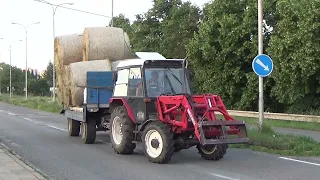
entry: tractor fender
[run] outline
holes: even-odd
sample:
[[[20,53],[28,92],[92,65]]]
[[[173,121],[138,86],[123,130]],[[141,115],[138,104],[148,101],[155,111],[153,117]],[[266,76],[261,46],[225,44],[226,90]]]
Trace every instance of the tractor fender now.
[[[136,121],[135,116],[134,116],[131,108],[127,102],[124,98],[112,98],[111,97],[110,102],[109,112],[112,113],[114,107],[121,106],[125,106],[125,107],[127,111],[128,115],[133,122],[135,123]]]
[[[139,126],[138,131],[138,132],[142,132],[148,124],[152,122],[157,121],[158,120],[150,119],[145,121]]]

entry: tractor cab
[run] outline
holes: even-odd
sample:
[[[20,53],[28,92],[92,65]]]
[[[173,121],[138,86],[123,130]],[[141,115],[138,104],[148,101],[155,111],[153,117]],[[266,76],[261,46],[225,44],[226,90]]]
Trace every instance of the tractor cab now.
[[[187,60],[181,59],[160,59],[133,59],[121,61],[117,66],[117,74],[113,97],[120,97],[125,99],[131,109],[137,123],[142,123],[147,120],[152,119],[157,119],[158,113],[156,106],[157,97],[164,95],[168,95],[172,96],[186,93],[191,94],[188,75],[185,65]]]

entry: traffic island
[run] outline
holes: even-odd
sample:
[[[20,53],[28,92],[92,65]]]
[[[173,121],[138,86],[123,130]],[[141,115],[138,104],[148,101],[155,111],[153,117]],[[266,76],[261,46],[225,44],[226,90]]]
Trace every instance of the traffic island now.
[[[277,133],[268,125],[264,124],[261,133],[255,128],[248,128],[249,144],[230,145],[230,147],[237,148],[243,148],[250,149],[256,151],[264,152],[282,155],[291,156],[320,156],[320,143],[311,138],[312,137],[290,135]]]

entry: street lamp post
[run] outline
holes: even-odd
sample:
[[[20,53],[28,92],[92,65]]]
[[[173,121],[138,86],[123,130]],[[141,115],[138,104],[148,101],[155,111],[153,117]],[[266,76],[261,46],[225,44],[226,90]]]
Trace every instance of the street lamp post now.
[[[53,19],[52,24],[53,22],[53,45],[54,47],[55,32],[55,16],[57,8],[61,6],[62,5],[73,5],[73,3],[63,3],[56,5],[54,5],[46,1],[42,0],[40,1],[50,5],[52,7],[53,13]],[[52,79],[53,83],[53,101],[54,103],[56,98],[55,94],[56,96],[56,90],[55,92],[56,86],[55,69],[55,62],[54,57],[53,58],[53,81]],[[53,49],[53,56],[54,56],[54,48]],[[54,7],[55,6],[57,7]]]
[[[28,31],[27,31],[30,26],[35,24],[39,24],[41,22],[36,22],[28,25],[27,27],[19,23],[12,22],[12,24],[14,24],[22,26],[24,28],[26,35],[26,41],[25,39],[26,43],[25,41],[26,45],[26,65],[25,69],[26,67],[25,74],[25,97],[27,100],[28,96],[28,91],[27,87],[28,81],[28,76],[27,78],[28,71],[27,62],[28,64],[27,58],[28,52],[27,54],[28,43],[27,39],[28,41],[27,34],[28,36]]]
[[[1,75],[0,73],[0,95],[2,95],[2,89],[1,85],[2,77],[2,72],[3,68],[1,66],[0,69],[1,73],[0,71]],[[0,40],[3,40],[5,38],[0,38]],[[0,54],[0,60],[1,60],[1,52]],[[1,47],[1,46],[0,45],[0,47]],[[0,62],[1,62],[1,61],[0,61]]]
[[[2,86],[1,88],[2,78],[2,72],[3,68],[1,67],[0,67],[0,95],[2,95],[1,91],[3,90],[1,90]]]
[[[11,44],[9,49],[10,53],[10,60],[9,65],[10,63],[9,71],[10,75],[9,76],[9,85],[10,99],[12,96],[12,70],[11,55],[11,48],[13,44]],[[19,40],[17,41],[21,41],[23,40]]]

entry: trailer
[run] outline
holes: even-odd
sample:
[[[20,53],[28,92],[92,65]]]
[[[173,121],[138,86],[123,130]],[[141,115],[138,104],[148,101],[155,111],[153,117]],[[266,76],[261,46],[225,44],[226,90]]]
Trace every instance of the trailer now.
[[[247,133],[245,122],[236,120],[228,114],[220,96],[213,94],[193,94],[190,84],[189,75],[187,67],[187,59],[168,59],[153,53],[138,53],[139,58],[117,62],[116,71],[94,72],[87,72],[87,80],[84,95],[84,107],[64,107],[61,113],[67,116],[69,136],[77,136],[81,133],[83,143],[90,144],[95,142],[97,131],[109,131],[113,150],[119,154],[132,154],[137,144],[142,144],[144,151],[150,162],[159,163],[168,163],[175,152],[196,146],[202,158],[209,160],[219,160],[225,155],[229,144],[248,143],[249,139]],[[217,112],[223,116],[224,120],[217,118]]]

